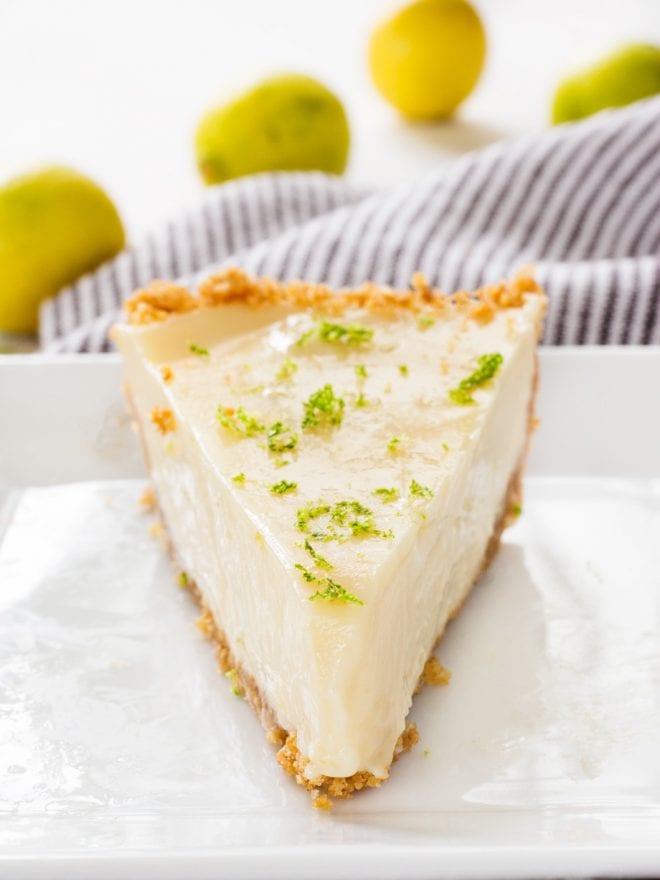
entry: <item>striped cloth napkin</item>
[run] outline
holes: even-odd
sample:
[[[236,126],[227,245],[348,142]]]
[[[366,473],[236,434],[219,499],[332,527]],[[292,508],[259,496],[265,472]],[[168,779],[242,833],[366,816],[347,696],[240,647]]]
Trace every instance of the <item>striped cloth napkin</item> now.
[[[366,279],[403,288],[417,269],[446,292],[496,281],[531,262],[550,297],[543,342],[547,344],[660,344],[660,97],[633,106],[464,156],[449,168],[427,175],[415,184],[375,192],[317,173],[266,174],[242,179],[212,189],[201,205],[42,305],[40,328],[42,348],[50,352],[109,351],[108,329],[118,316],[122,299],[154,278],[181,279],[191,283],[219,266],[233,264],[284,280],[298,278],[337,286],[358,285]]]

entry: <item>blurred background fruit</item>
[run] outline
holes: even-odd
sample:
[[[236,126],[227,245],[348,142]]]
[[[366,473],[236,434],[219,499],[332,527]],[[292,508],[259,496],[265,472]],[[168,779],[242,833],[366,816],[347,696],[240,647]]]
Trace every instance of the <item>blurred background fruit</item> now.
[[[253,173],[274,170],[317,170],[340,175],[346,167],[350,140],[348,120],[342,104],[336,96],[321,83],[311,77],[295,74],[284,74],[267,79],[229,104],[211,111],[202,119],[196,134],[196,150],[198,167],[206,183],[211,184]]]
[[[93,181],[69,168],[53,166],[13,180],[0,188],[0,330],[12,333],[29,333],[36,331],[39,302],[115,255],[124,246],[125,236],[121,220],[111,200]]]
[[[485,59],[486,39],[482,23],[475,9],[467,0],[417,0],[399,11],[379,25],[373,33],[369,48],[369,62],[373,79],[379,91],[395,108],[408,117],[420,119],[444,118],[450,115],[472,91],[479,79]]]
[[[631,44],[622,47],[593,66],[566,79],[560,84],[555,93],[552,108],[552,121],[556,124],[584,118],[603,109],[624,106],[644,98],[660,93],[660,48],[649,44]]]

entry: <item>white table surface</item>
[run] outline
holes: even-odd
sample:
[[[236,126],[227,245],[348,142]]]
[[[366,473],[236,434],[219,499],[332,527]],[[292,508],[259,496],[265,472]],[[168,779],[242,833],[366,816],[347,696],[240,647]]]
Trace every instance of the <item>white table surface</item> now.
[[[660,1],[651,0],[476,0],[490,37],[487,67],[478,87],[451,124],[405,124],[374,90],[366,67],[366,42],[376,20],[401,4],[384,0],[153,0],[0,0],[0,181],[36,165],[60,160],[92,175],[112,193],[134,240],[185,205],[194,204],[203,188],[194,164],[193,133],[202,112],[271,71],[296,70],[319,76],[342,96],[350,115],[354,142],[348,171],[352,178],[379,183],[404,181],[472,149],[501,138],[541,129],[547,124],[551,96],[556,82],[575,64],[628,40],[660,41]]]

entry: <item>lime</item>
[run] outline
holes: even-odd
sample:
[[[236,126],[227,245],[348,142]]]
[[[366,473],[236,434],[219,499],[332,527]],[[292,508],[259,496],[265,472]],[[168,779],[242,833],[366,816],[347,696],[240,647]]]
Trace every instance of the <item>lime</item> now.
[[[346,114],[340,100],[321,83],[311,77],[295,74],[284,74],[266,80],[227,105],[210,111],[201,121],[196,134],[196,150],[198,167],[206,183],[211,184],[253,173],[272,170],[318,170],[341,175],[346,166],[350,137]]]
[[[13,180],[0,189],[0,329],[12,333],[30,333],[36,330],[39,303],[79,277],[115,255],[124,245],[124,231],[118,213],[107,195],[90,179],[66,167],[50,167]]]
[[[372,34],[369,49],[369,62],[373,79],[380,93],[405,116],[421,119],[448,117],[475,87],[483,67],[486,49],[485,31],[477,12],[467,0],[417,0],[399,11],[379,25]]]
[[[552,121],[556,124],[583,118],[606,108],[625,106],[635,101],[660,93],[660,48],[646,44],[633,44],[622,47],[590,68],[564,80],[556,90],[552,107]]]

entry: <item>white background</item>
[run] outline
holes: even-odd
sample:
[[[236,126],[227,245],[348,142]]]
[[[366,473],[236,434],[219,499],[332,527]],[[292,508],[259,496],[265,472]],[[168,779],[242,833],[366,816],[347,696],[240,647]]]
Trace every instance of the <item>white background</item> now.
[[[572,67],[631,39],[660,42],[660,0],[474,0],[485,21],[489,42],[487,66],[479,86],[452,123],[412,125],[399,119],[372,87],[366,65],[366,42],[375,22],[401,3],[382,0],[113,0],[0,0],[0,182],[36,165],[56,161],[70,164],[98,179],[114,197],[134,240],[197,198],[203,189],[194,164],[193,133],[203,111],[273,71],[294,70],[318,75],[344,99],[350,115],[354,141],[348,174],[357,180],[380,183],[408,180],[465,150],[547,125],[553,87]]]

